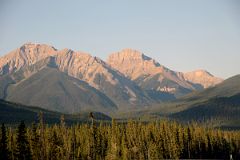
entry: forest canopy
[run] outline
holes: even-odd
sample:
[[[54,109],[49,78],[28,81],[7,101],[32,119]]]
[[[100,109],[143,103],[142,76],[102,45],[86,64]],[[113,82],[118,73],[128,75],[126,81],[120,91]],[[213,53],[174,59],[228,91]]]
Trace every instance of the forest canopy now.
[[[111,124],[102,122],[97,124],[93,123],[85,124],[76,124],[69,126],[65,125],[64,117],[61,117],[61,123],[49,126],[45,124],[41,121],[37,124],[32,124],[32,126],[26,127],[23,121],[19,124],[18,128],[6,127],[2,124],[1,130],[0,159],[23,159],[28,160],[32,159],[36,160],[41,159],[47,160],[70,159],[156,159],[179,159],[194,158],[203,159],[207,158],[222,159],[227,159],[231,158],[236,159],[240,156],[240,131],[226,131],[202,127],[193,123],[188,125],[184,125],[164,120],[146,123],[130,120],[126,123],[118,123],[113,119]]]

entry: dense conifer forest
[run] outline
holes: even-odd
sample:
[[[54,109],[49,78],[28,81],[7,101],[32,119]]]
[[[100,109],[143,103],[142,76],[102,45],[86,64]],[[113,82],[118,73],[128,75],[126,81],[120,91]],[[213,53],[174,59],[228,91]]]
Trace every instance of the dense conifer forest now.
[[[0,159],[9,160],[58,160],[95,159],[101,160],[108,159],[121,159],[125,160],[130,159],[134,159],[138,160],[145,159],[187,159],[191,158],[204,159],[234,159],[240,159],[240,131],[226,131],[202,127],[194,123],[187,125],[183,125],[178,123],[165,120],[145,123],[143,122],[130,120],[126,123],[121,123],[114,120],[110,123],[99,122],[99,123],[94,122],[83,124],[66,125],[62,116],[60,124],[50,125],[44,124],[41,117],[39,123],[28,126],[22,121],[17,128],[7,127],[2,123],[0,138]]]

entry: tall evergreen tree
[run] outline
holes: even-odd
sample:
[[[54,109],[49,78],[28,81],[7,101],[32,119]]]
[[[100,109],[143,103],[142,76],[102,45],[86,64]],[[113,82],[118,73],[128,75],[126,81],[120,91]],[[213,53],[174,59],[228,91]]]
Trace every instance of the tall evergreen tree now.
[[[63,159],[62,155],[61,154],[61,149],[63,145],[63,143],[61,139],[57,136],[56,130],[54,130],[51,138],[49,139],[50,143],[50,159],[53,160]]]
[[[0,159],[5,160],[11,159],[9,157],[9,151],[7,146],[8,140],[6,134],[6,129],[4,123],[3,123],[1,127],[1,134],[0,149]]]
[[[41,154],[40,157],[41,160],[45,160],[47,156],[46,155],[46,145],[45,141],[46,143],[45,136],[45,127],[44,123],[43,114],[41,110],[38,115],[39,124],[40,134],[40,150]]]
[[[74,160],[76,159],[76,136],[75,129],[76,128],[72,127],[72,131],[71,144],[71,159]]]
[[[38,133],[37,134],[37,129],[35,123],[32,125],[32,130],[31,145],[33,159],[37,159],[41,157],[41,153],[40,150],[41,152],[40,147],[41,149],[40,141],[40,137]]]
[[[32,158],[31,152],[30,150],[30,146],[27,138],[26,131],[26,127],[24,121],[21,121],[21,122],[18,128],[17,137],[17,145],[16,156],[18,160],[31,160]]]

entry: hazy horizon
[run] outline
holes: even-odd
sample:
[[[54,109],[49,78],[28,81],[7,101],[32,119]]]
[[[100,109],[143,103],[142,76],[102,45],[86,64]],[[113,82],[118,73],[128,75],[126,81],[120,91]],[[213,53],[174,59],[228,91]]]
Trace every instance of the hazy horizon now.
[[[17,48],[27,42],[42,43],[52,45],[58,49],[69,48],[77,51],[80,50],[101,58],[105,61],[108,54],[127,48],[136,49],[153,58],[163,65],[173,70],[184,72],[200,69],[205,69],[217,77],[227,78],[240,73],[239,71],[240,65],[239,61],[240,57],[240,2],[236,0],[217,0],[209,1],[205,0],[193,1],[187,0],[179,1],[175,0],[169,1],[120,1],[116,2],[104,1],[91,1],[87,2],[81,1],[34,1],[26,0],[20,1],[4,0],[0,2],[0,19],[2,23],[0,30],[0,54],[1,56]]]

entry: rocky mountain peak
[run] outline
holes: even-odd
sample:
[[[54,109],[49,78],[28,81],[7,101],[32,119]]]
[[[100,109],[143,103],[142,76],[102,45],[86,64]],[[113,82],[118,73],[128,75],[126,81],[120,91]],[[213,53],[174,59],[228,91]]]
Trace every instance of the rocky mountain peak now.
[[[145,55],[141,52],[133,49],[127,48],[125,49],[124,49],[119,52],[114,53],[109,56],[107,61],[110,62],[110,61],[114,61],[118,59],[122,60],[123,61],[134,61],[136,63],[144,63],[142,62],[146,61],[153,63],[156,63],[157,65],[156,61],[149,57]]]
[[[139,59],[137,58],[141,59],[143,55],[142,53],[136,50],[128,48],[127,48],[125,49],[124,49],[119,52],[117,52],[117,54],[120,58],[121,57],[127,58],[132,59],[130,58],[135,59]]]
[[[33,43],[30,42],[28,43],[23,44],[20,48],[20,52],[21,51],[25,53],[37,52],[35,51],[39,50],[40,51],[44,51],[50,54],[54,51],[57,51],[57,49],[52,46],[45,44],[43,44]]]
[[[184,94],[193,90],[201,88],[206,88],[215,85],[223,80],[215,77],[208,72],[204,70],[196,70],[196,71],[184,74],[185,73],[177,72],[173,71],[161,65],[153,59],[136,50],[130,49],[124,49],[121,51],[110,55],[107,61],[109,65],[119,71],[132,80],[138,83],[142,88],[158,90],[163,91],[171,91],[171,93],[177,92],[177,90],[181,90]]]
[[[199,77],[204,76],[209,76],[213,77],[213,75],[207,71],[202,69],[198,69],[200,70],[196,70],[191,73],[194,74],[194,75]]]
[[[135,79],[139,77],[139,75],[146,74],[148,75],[153,73],[154,72],[162,72],[163,68],[163,66],[162,66],[153,59],[136,50],[130,49],[123,49],[122,51],[115,53],[112,54],[108,57],[107,62],[109,65],[123,73],[126,76],[134,80]]]
[[[203,86],[203,88],[207,88],[213,86],[214,86],[219,83],[223,81],[223,79],[216,77],[215,78],[212,74],[205,70],[201,69],[193,71],[185,73],[184,74],[184,78],[188,81],[192,83],[199,84]]]
[[[167,94],[172,97],[176,97],[187,94],[193,90],[199,89],[195,86],[204,85],[207,87],[216,84],[216,81],[221,81],[212,76],[211,74],[203,70],[199,70],[192,73],[186,73],[176,72],[165,67],[153,59],[134,49],[124,49],[118,52],[111,54],[106,62],[97,57],[92,56],[87,53],[79,51],[74,51],[70,49],[66,49],[58,50],[51,46],[43,44],[28,43],[0,58],[0,75],[4,75],[23,71],[25,79],[42,70],[48,68],[54,69],[76,79],[86,82],[87,84],[101,92],[110,98],[115,104],[124,106],[130,104],[143,106],[151,103],[152,99],[150,98],[158,98],[156,95],[162,94],[162,92],[168,92]]]
[[[35,63],[40,60],[45,58],[56,54],[58,52],[57,51],[54,47],[44,44],[26,43],[19,48],[15,50],[0,58],[0,74],[2,75],[6,74],[11,73],[20,69],[25,66],[34,64]]]

